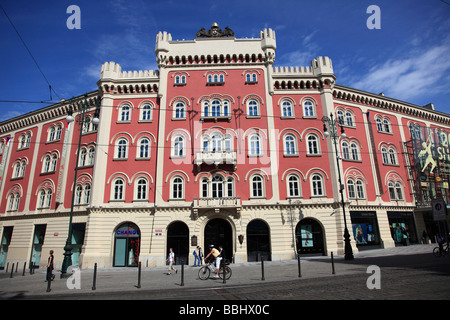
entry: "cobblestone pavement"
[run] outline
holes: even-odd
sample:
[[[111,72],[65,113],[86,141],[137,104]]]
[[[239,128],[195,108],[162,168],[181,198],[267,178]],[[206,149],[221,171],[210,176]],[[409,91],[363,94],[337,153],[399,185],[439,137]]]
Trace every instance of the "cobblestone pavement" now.
[[[355,255],[355,259],[347,262],[340,256],[334,258],[334,275],[330,257],[301,257],[301,278],[299,274],[297,260],[270,262],[264,262],[264,281],[260,262],[231,265],[233,272],[231,279],[225,283],[221,280],[199,280],[197,274],[199,267],[185,267],[183,278],[179,265],[177,274],[166,275],[166,268],[142,268],[140,288],[136,288],[138,281],[138,273],[136,268],[103,269],[98,271],[96,283],[96,290],[92,290],[93,280],[93,270],[83,270],[78,274],[79,278],[74,277],[68,281],[58,277],[51,284],[51,292],[46,292],[45,274],[42,269],[31,275],[22,276],[20,268],[11,279],[9,273],[0,272],[0,299],[79,299],[83,300],[106,299],[135,300],[146,299],[167,300],[252,300],[331,299],[361,300],[376,299],[400,299],[405,300],[450,299],[450,257],[435,258],[431,253],[435,245],[417,245],[413,246],[363,251]],[[368,271],[368,266],[379,266],[379,273]],[[369,285],[379,284],[380,289],[369,289],[367,284],[370,276]],[[68,282],[71,287],[80,287],[73,289],[68,289]]]

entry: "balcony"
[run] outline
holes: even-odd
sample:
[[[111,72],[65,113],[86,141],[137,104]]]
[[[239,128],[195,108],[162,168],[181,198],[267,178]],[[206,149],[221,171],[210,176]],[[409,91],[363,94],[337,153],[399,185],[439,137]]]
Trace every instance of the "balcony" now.
[[[241,206],[241,197],[225,197],[215,198],[210,197],[206,198],[194,198],[193,205],[193,213],[194,219],[198,219],[199,212],[205,212],[213,209],[215,213],[219,213],[221,209],[234,212],[237,218],[241,217],[240,216]]]
[[[202,164],[213,165],[217,168],[222,164],[229,164],[233,165],[233,169],[236,170],[237,160],[237,155],[236,151],[206,151],[202,152],[197,152],[194,160],[194,164],[197,165],[199,172]]]

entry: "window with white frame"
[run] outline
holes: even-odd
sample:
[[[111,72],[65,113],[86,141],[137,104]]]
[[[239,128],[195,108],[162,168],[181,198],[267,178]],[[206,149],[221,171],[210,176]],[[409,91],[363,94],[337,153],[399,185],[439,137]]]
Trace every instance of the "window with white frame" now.
[[[309,134],[307,137],[307,155],[320,155],[319,139],[317,135],[315,134]]]
[[[124,122],[129,122],[131,119],[131,107],[128,105],[124,105],[120,108],[119,115],[119,121]]]
[[[359,150],[358,146],[355,142],[351,142],[350,144],[351,156],[351,160],[358,161],[360,159],[359,154]]]
[[[146,104],[141,107],[141,109],[140,120],[145,121],[151,121],[152,119],[152,108],[150,104]]]
[[[324,196],[325,194],[323,178],[320,174],[313,174],[311,177],[311,186],[312,196]]]
[[[146,180],[147,179],[141,178],[137,180],[136,187],[136,197],[135,195],[136,200],[148,200],[148,181]]]
[[[249,155],[252,156],[261,156],[262,154],[261,138],[259,134],[253,134],[248,137],[249,144]]]
[[[259,109],[259,105],[258,101],[254,99],[250,99],[247,103],[247,116],[250,117],[259,117],[260,115]]]
[[[125,196],[125,183],[123,179],[121,178],[116,178],[113,183],[112,198],[114,200],[118,200],[123,201]]]
[[[254,198],[260,198],[264,197],[264,181],[262,176],[260,175],[253,175],[250,180],[251,186],[251,196]]]
[[[141,138],[138,143],[138,151],[137,158],[142,159],[146,159],[150,158],[150,140],[147,138]]]
[[[118,140],[116,146],[116,159],[127,159],[128,157],[128,142],[126,139],[122,138]]]
[[[223,198],[224,196],[224,182],[223,177],[219,175],[214,175],[216,176],[213,176],[211,184],[211,194],[213,198]]]
[[[285,118],[294,117],[293,107],[291,101],[287,100],[284,100],[282,103],[282,117],[287,117]]]
[[[184,180],[183,178],[179,176],[175,176],[172,180],[171,187],[171,198],[173,199],[177,199],[179,200],[184,199]]]
[[[345,114],[345,124],[348,126],[353,127],[355,126],[354,117],[353,113],[349,111],[346,111]]]
[[[177,85],[182,85],[186,84],[186,76],[184,75],[177,75],[175,76],[175,80],[174,84]]]
[[[314,102],[308,99],[303,102],[303,116],[306,117],[315,117],[316,115],[315,110],[315,106]]]
[[[287,180],[288,188],[288,197],[299,197],[301,196],[300,183],[300,179],[297,175],[293,174],[292,174],[290,175],[289,175]]]
[[[48,138],[47,141],[50,142],[55,140],[55,135],[56,131],[55,127],[52,126],[49,130]]]
[[[51,189],[47,189],[47,190],[42,189],[39,193],[38,204],[38,209],[50,208],[51,204],[52,196],[52,191]]]
[[[95,147],[91,146],[90,148],[89,146],[87,160],[87,165],[94,165],[95,159]]]
[[[43,163],[43,167],[42,171],[43,173],[47,173],[50,172],[50,168],[51,158],[48,154],[44,159]]]
[[[290,134],[286,134],[284,137],[284,154],[287,156],[291,156],[298,155],[297,145],[296,140],[294,135]]]
[[[246,76],[246,82],[249,83],[256,83],[257,81],[257,74],[255,73],[247,73]]]
[[[365,193],[363,180],[359,179],[354,180],[353,178],[349,178],[347,181],[348,198],[353,199],[365,199]]]
[[[18,211],[19,207],[20,199],[20,194],[18,193],[13,193],[9,195],[8,204],[8,211]]]
[[[338,123],[343,125],[345,124],[344,117],[344,113],[341,109],[337,110],[336,115],[338,116],[336,116]]]
[[[185,139],[183,136],[177,135],[179,136],[174,137],[172,147],[172,156],[175,157],[184,157],[185,155]]]
[[[399,182],[389,181],[388,184],[389,195],[391,200],[403,200],[403,188],[401,183]]]
[[[381,148],[381,152],[383,164],[388,165],[398,165],[397,153],[395,149],[392,147],[388,147],[384,146]]]
[[[81,148],[80,151],[79,160],[79,164],[78,162],[79,167],[84,167],[86,164],[87,152],[86,148]]]
[[[57,164],[57,160],[58,158],[56,154],[53,154],[51,158],[50,169],[51,172],[55,172],[56,170]]]
[[[178,102],[176,102],[174,107],[173,114],[173,118],[176,119],[186,119],[186,107],[184,103],[180,101]]]

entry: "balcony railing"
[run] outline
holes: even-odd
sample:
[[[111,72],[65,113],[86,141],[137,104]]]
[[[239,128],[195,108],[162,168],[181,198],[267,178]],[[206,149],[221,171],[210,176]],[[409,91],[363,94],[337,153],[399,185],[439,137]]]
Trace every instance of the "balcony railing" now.
[[[206,198],[194,198],[193,205],[194,219],[198,218],[198,211],[206,211],[213,210],[217,213],[219,213],[220,209],[224,209],[235,212],[237,217],[241,216],[240,215],[241,207],[241,197],[227,197],[215,198],[210,197]]]
[[[237,159],[237,155],[236,151],[204,151],[202,152],[197,152],[194,161],[194,165],[195,163],[200,171],[201,164],[213,165],[217,168],[220,164],[229,164],[233,165],[235,171],[236,169]]]

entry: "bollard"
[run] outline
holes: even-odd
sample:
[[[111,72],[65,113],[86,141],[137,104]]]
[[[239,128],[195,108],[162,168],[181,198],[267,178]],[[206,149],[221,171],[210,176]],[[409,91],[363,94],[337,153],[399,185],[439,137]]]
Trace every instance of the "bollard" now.
[[[264,262],[262,254],[261,257],[261,266],[262,276],[261,280],[263,281],[265,280],[264,273]]]
[[[6,271],[5,271],[7,274],[9,267],[9,261],[7,264]]]
[[[183,260],[181,267],[181,282],[180,286],[184,286],[184,262]]]
[[[52,281],[50,276],[50,279],[47,279],[47,288],[46,292],[50,292],[51,290],[51,283]]]
[[[332,274],[335,274],[334,259],[333,252],[331,252],[331,256],[332,268]]]
[[[26,264],[26,260],[24,263],[22,276],[25,276]]]
[[[222,265],[223,273],[223,284],[227,283],[226,282],[226,272],[225,263],[224,261]],[[223,262],[223,259],[222,260]]]
[[[17,261],[15,273],[17,273],[18,269],[18,267],[19,263]]]
[[[299,278],[302,277],[301,272],[301,268],[300,255],[301,254],[297,253],[298,267],[298,276]]]
[[[10,278],[13,278],[14,266],[14,262],[12,265],[11,271]]]
[[[141,262],[139,262],[138,267],[138,283],[136,287],[139,288],[141,288]]]
[[[94,268],[93,283],[92,290],[96,290],[96,285],[97,269],[97,263],[94,264]]]

